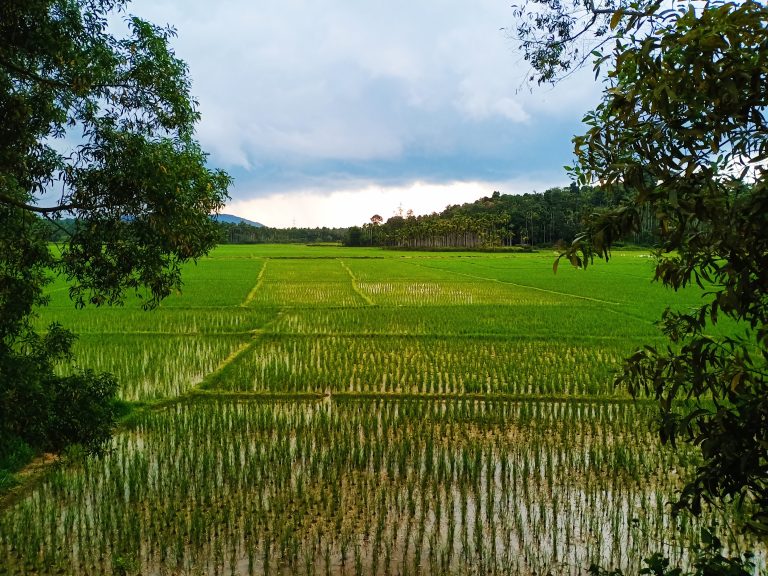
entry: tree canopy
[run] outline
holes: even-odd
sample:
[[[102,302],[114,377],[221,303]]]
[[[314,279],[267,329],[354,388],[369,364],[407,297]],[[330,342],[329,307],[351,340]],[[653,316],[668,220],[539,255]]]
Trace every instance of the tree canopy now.
[[[124,0],[8,0],[0,4],[0,461],[21,444],[38,449],[58,449],[71,441],[95,445],[107,437],[114,415],[109,408],[117,384],[108,376],[83,371],[66,378],[54,376],[53,364],[70,357],[73,335],[55,325],[38,335],[31,322],[35,307],[45,304],[44,288],[51,274],[64,274],[70,281],[70,294],[78,306],[122,303],[125,291],[136,291],[149,308],[181,286],[180,265],[207,253],[219,235],[208,215],[221,209],[231,180],[226,173],[208,168],[205,155],[194,138],[194,127],[200,116],[190,92],[189,70],[169,46],[175,31],[124,14]],[[43,218],[53,221],[66,216],[78,219],[70,238],[56,251],[49,249]],[[129,31],[125,37],[113,35],[115,16],[120,14]]]
[[[768,103],[768,8],[757,2],[670,3],[644,0],[596,3],[591,0],[574,0],[572,7],[555,0],[540,0],[517,8],[525,17],[518,29],[522,47],[539,83],[555,81],[583,60],[585,45],[597,71],[607,71],[601,103],[585,117],[587,132],[574,138],[576,161],[571,171],[581,184],[625,187],[630,193],[623,205],[593,216],[564,256],[576,265],[585,266],[596,256],[608,259],[613,242],[639,229],[642,210],[652,210],[657,223],[656,278],[674,290],[695,282],[707,291],[701,307],[692,312],[667,312],[661,322],[670,344],[664,349],[646,347],[627,360],[618,381],[634,393],[649,392],[660,404],[660,432],[663,442],[688,441],[699,447],[704,462],[683,489],[676,507],[698,513],[703,502],[733,501],[743,513],[743,528],[764,536],[768,533],[768,208],[766,181],[768,141],[764,114]],[[726,317],[736,324],[729,336],[714,337],[712,327]]]
[[[373,221],[364,224],[356,237],[359,244],[389,246],[401,248],[435,250],[461,248],[466,249],[494,249],[498,247],[528,247],[534,245],[556,245],[571,239],[581,230],[582,220],[591,212],[616,206],[623,202],[626,189],[572,185],[567,187],[548,189],[542,193],[506,194],[496,191],[471,203],[449,206],[441,212],[428,215],[404,217],[396,214],[383,223]],[[653,216],[647,210],[642,216],[641,230],[627,238],[633,243],[646,245],[652,240]]]

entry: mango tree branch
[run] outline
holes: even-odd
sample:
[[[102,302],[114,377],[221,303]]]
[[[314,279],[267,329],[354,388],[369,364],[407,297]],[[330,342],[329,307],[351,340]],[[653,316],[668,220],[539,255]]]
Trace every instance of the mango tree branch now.
[[[50,86],[50,87],[70,90],[72,87],[65,82],[45,77],[23,67],[17,65],[1,57],[0,58],[0,66],[18,74],[26,79]]]
[[[94,207],[75,203],[67,204],[62,204],[57,206],[47,207],[39,207],[25,203],[0,193],[0,203],[12,206],[40,214],[49,214],[59,212],[70,211],[78,209],[93,209]]]

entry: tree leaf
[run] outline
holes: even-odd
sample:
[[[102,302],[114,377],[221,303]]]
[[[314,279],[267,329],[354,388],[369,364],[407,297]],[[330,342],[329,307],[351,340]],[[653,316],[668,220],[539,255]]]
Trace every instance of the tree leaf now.
[[[617,27],[622,18],[624,14],[622,9],[617,9],[612,16],[610,22],[610,29],[613,30]]]

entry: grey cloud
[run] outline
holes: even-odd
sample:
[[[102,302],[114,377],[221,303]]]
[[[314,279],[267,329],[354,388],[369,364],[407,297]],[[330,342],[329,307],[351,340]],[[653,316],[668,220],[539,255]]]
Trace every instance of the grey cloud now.
[[[524,156],[536,156],[536,150],[522,150],[521,139],[526,139],[525,147],[539,146],[541,161],[552,155],[550,173],[569,160],[551,151],[569,148],[570,131],[597,92],[591,81],[584,87],[534,93],[518,92],[525,70],[500,27],[510,24],[509,2],[492,0],[408,2],[403,0],[352,2],[340,0],[322,2],[225,0],[214,4],[200,0],[133,0],[128,11],[158,23],[170,22],[180,31],[174,47],[189,64],[203,116],[198,135],[212,162],[241,175],[240,181],[299,187],[314,179],[380,181],[395,177],[439,181],[458,177],[478,179],[505,169],[509,173],[544,169]],[[564,141],[554,146],[540,135]]]

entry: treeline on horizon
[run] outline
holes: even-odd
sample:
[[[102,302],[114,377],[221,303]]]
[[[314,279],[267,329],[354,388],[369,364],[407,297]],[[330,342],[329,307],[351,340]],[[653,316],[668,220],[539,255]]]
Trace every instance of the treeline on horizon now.
[[[329,228],[325,227],[317,228],[274,228],[265,226],[259,227],[244,223],[217,222],[220,233],[219,244],[281,244],[302,243],[306,244],[319,243],[347,243],[350,228]],[[66,242],[75,231],[77,224],[77,219],[68,218],[54,221],[47,221],[49,228],[49,242]]]
[[[460,205],[450,205],[440,213],[416,216],[409,211],[391,216],[386,221],[377,214],[372,215],[370,222],[348,228],[286,228],[258,227],[243,223],[218,222],[221,244],[341,243],[350,246],[374,246],[434,250],[458,248],[463,249],[488,249],[510,247],[526,247],[570,242],[580,231],[584,217],[595,212],[614,207],[623,202],[630,193],[619,189],[571,186],[551,188],[542,193],[535,192],[519,195],[503,194],[497,191],[490,196]],[[50,231],[49,241],[65,242],[76,228],[77,219],[63,219],[49,223]],[[640,245],[652,243],[655,217],[650,213],[642,215],[640,232],[627,240]]]
[[[628,198],[630,191],[593,187],[581,187],[573,184],[567,187],[551,188],[542,193],[533,192],[520,195],[502,194],[496,190],[491,196],[481,198],[471,203],[448,206],[443,212],[420,216],[409,214],[392,216],[384,222],[380,216],[374,215],[368,223],[349,229],[347,244],[359,246],[381,246],[402,248],[435,250],[456,248],[471,249],[485,249],[557,244],[571,241],[579,232],[585,217],[595,212],[615,207]],[[640,245],[652,243],[656,217],[649,212],[641,215],[641,230],[628,241]]]
[[[346,243],[348,236],[349,228],[330,228],[326,227],[316,228],[274,228],[265,226],[257,227],[244,223],[238,224],[219,222],[221,244],[292,244],[301,243],[305,244],[324,243]]]

